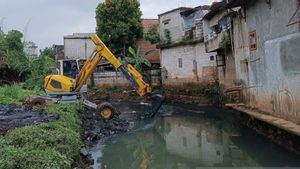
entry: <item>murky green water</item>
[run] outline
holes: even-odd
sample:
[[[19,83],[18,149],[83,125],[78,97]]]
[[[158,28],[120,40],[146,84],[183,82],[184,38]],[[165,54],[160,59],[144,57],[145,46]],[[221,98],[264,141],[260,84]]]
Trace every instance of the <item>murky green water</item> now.
[[[159,117],[151,120],[147,120],[137,123],[132,131],[128,133],[108,139],[104,143],[100,143],[91,149],[92,155],[96,158],[94,168],[111,169],[195,169],[205,167],[278,167],[289,166],[291,167],[300,166],[300,160],[299,156],[289,152],[259,136],[250,130],[240,127],[237,116],[238,115],[227,112],[221,110],[188,106],[187,107],[176,105],[162,107],[162,113],[173,114],[166,117]]]

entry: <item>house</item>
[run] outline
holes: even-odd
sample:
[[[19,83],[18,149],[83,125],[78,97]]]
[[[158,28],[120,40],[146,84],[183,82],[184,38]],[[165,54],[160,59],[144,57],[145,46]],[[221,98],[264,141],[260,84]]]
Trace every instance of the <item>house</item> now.
[[[137,45],[140,49],[140,51],[142,54],[148,51],[155,50],[147,56],[147,59],[153,64],[151,65],[155,64],[159,66],[160,66],[160,55],[159,57],[160,52],[159,49],[156,48],[156,44],[152,44],[148,41],[143,38],[137,40]],[[150,26],[154,25],[158,25],[158,19],[142,19],[142,24],[144,33],[147,33]]]
[[[200,83],[204,81],[210,81],[215,80],[215,59],[216,53],[206,53],[203,41],[203,31],[202,18],[207,12],[210,6],[201,6],[194,8],[190,8],[182,7],[174,9],[158,15],[159,17],[159,23],[161,43],[158,46],[160,50],[163,84],[166,85],[180,85],[184,83]]]
[[[91,39],[89,38],[95,33],[73,33],[73,35],[68,35],[64,36],[64,59],[86,59],[91,56],[95,47],[95,46]]]
[[[234,83],[236,79],[235,62],[234,56],[232,48],[232,40],[230,37],[232,29],[230,17],[228,15],[230,12],[224,9],[225,4],[226,6],[226,1],[221,1],[223,2],[219,2],[212,4],[209,12],[203,17],[203,22],[204,40],[206,52],[210,53],[215,51],[217,54],[216,59],[216,63],[218,71],[218,79],[220,84],[222,88],[226,88],[234,86]]]
[[[270,114],[278,117],[298,123],[300,122],[300,59],[299,55],[300,51],[300,31],[299,27],[300,15],[295,15],[299,5],[299,0],[293,0],[286,1],[278,0],[271,0],[267,1],[263,0],[250,1],[236,0],[229,0],[225,8],[236,12],[231,16],[233,25],[232,38],[234,42],[233,46],[236,66],[236,77],[240,84],[244,86],[243,94],[245,98],[246,103],[253,107],[257,108]]]
[[[34,44],[36,43],[30,41],[29,42],[25,42],[24,44],[24,48],[25,52],[29,57],[34,58],[32,57],[37,57],[38,55],[38,46]]]

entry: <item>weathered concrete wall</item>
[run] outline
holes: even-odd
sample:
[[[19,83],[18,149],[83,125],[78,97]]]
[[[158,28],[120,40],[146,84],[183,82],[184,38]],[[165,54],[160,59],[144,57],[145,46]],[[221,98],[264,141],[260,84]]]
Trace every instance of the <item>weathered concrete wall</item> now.
[[[161,39],[165,39],[164,31],[165,29],[169,29],[170,30],[172,39],[171,40],[172,43],[175,42],[181,41],[184,34],[184,21],[180,14],[181,10],[179,9],[173,11],[159,16],[159,23],[160,35]]]
[[[224,88],[228,88],[234,86],[234,83],[236,79],[235,61],[235,59],[231,51],[228,51],[225,55],[225,66],[219,67],[218,68],[218,77],[220,85]]]
[[[249,86],[249,76],[248,63],[248,59],[250,54],[249,47],[248,31],[244,16],[243,18],[242,15],[242,11],[240,11],[239,15],[238,15],[232,19],[233,23],[233,32],[234,52],[236,71],[236,80],[240,82],[242,84]]]
[[[256,107],[273,115],[297,122],[300,122],[300,74],[299,67],[300,63],[299,56],[300,36],[299,29],[297,24],[292,26],[287,27],[288,20],[293,14],[296,9],[297,0],[281,1],[283,0],[272,0],[270,5],[263,0],[258,0],[246,7],[246,23],[247,27],[245,30],[241,30],[248,36],[248,31],[256,31],[257,37],[257,49],[253,51],[246,50],[247,44],[245,45],[235,44],[235,51],[238,74],[238,78],[244,80],[247,87],[246,94],[246,98],[249,102],[251,106]],[[247,63],[246,68],[248,68],[248,74],[244,72],[241,64],[244,59]],[[235,39],[238,39],[239,35],[235,35]]]
[[[296,119],[300,121],[300,69],[300,56],[299,58],[300,50],[300,33],[295,33],[297,34],[293,34],[271,40],[265,42],[265,68],[267,77],[263,84],[264,87],[260,90],[261,96],[256,98],[257,102],[257,106],[262,107],[262,109],[272,112],[278,116],[287,118],[292,120]],[[268,102],[262,100],[265,98]]]
[[[86,38],[80,39],[81,38],[75,39],[66,39],[65,37],[64,41],[65,53],[65,58],[68,59],[85,59],[91,56],[92,53],[95,47],[94,42],[93,44],[92,40]]]
[[[180,46],[161,50],[161,65],[163,69],[162,71],[167,71],[163,78],[163,84],[176,85],[189,82],[200,82],[203,80],[210,80],[216,77],[210,77],[214,75],[215,65],[215,57],[216,53],[205,53],[205,47],[203,43],[197,43],[199,44]],[[180,60],[182,60],[182,68],[179,64]],[[214,60],[209,60],[212,55]]]

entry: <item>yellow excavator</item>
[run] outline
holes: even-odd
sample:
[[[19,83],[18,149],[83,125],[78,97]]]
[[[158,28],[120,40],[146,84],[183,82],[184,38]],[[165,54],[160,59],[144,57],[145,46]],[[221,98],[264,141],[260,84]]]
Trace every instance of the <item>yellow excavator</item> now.
[[[86,60],[78,75],[75,79],[62,75],[49,75],[45,77],[44,82],[44,88],[47,94],[51,96],[51,101],[59,103],[82,102],[87,106],[98,110],[104,119],[109,119],[114,116],[115,110],[111,104],[107,103],[103,103],[98,105],[85,99],[83,95],[86,91],[82,90],[82,88],[85,84],[87,80],[91,75],[94,71],[98,63],[103,59],[110,63],[115,69],[123,73],[123,74],[129,81],[131,85],[141,97],[146,95],[153,99],[153,101],[157,102],[152,104],[151,113],[150,117],[156,114],[162,103],[162,97],[159,95],[152,95],[150,85],[143,81],[143,77],[131,64],[123,65],[121,61],[115,57],[115,56],[107,47],[96,34],[90,37],[96,46],[93,53],[91,57]]]

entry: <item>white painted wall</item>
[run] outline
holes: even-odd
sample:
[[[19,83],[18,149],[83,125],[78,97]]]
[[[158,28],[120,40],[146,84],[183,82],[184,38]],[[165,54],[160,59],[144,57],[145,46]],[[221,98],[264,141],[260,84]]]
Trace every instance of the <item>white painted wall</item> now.
[[[246,17],[238,15],[233,21],[234,25],[234,37],[235,59],[237,75],[237,80],[242,80],[245,86],[244,97],[250,106],[258,108],[275,116],[279,117],[299,123],[300,121],[300,72],[299,66],[300,62],[299,58],[300,48],[300,36],[298,24],[286,27],[288,20],[296,10],[298,2],[297,0],[291,0],[283,2],[282,0],[272,0],[270,6],[262,0],[258,0],[254,3],[246,7]],[[248,32],[256,30],[257,40],[257,50],[250,51],[248,41]],[[242,72],[242,68],[248,68],[246,72]],[[244,62],[247,62],[247,66],[243,67]]]
[[[80,38],[75,39],[69,38],[71,39],[66,38],[64,39],[65,53],[65,58],[68,59],[85,59],[91,56],[92,53],[95,47],[95,46],[91,39],[84,38],[80,39]]]
[[[162,49],[161,52],[161,67],[167,70],[167,75],[169,79],[180,78],[195,78],[195,75],[193,70],[194,68],[194,59],[197,63],[198,77],[202,79],[202,70],[204,66],[215,66],[215,60],[210,61],[210,56],[214,56],[217,54],[215,53],[206,53],[205,51],[205,47],[204,43],[197,43],[199,44],[192,45],[188,45],[175,47],[167,49]],[[178,59],[182,57],[182,68],[179,67]]]
[[[166,29],[170,30],[172,39],[170,40],[173,42],[177,42],[182,40],[182,36],[184,35],[184,21],[180,14],[181,10],[179,9],[172,12],[164,14],[159,16],[159,22],[160,35],[161,39],[165,39],[164,30]],[[165,20],[169,20],[168,24],[164,24]]]

